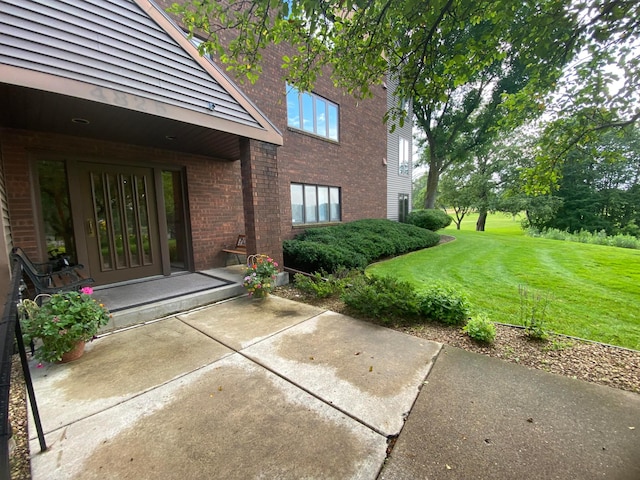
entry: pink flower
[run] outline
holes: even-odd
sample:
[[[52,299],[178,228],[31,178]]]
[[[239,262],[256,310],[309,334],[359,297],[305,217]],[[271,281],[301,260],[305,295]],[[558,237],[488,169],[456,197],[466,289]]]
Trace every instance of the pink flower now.
[[[92,287],[88,286],[86,286],[81,289],[81,293],[88,295],[89,295],[93,294],[93,290]]]
[[[43,364],[42,363],[38,363],[37,366],[37,368],[43,368]]]

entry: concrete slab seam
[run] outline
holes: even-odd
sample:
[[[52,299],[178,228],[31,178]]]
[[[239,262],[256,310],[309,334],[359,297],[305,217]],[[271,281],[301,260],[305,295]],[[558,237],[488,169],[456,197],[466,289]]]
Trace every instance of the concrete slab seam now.
[[[322,397],[303,386],[295,382],[266,365],[246,355],[240,350],[236,350],[231,346],[220,340],[214,338],[197,328],[190,325],[189,326],[233,351],[254,364],[259,366],[270,372],[290,384],[298,388],[332,408],[373,431],[374,432],[386,438],[391,438],[379,429],[367,423]],[[290,329],[312,320],[329,311],[325,310],[320,313],[268,336],[256,343],[265,341]],[[182,321],[179,317],[178,320]]]
[[[387,454],[379,473],[380,474],[384,466],[391,455],[395,446],[395,442],[402,432],[405,426],[410,414],[414,407],[423,388],[427,382],[427,379],[433,370],[443,350],[444,344],[439,344],[438,350],[431,359],[430,365],[424,377],[418,387],[418,392],[414,398],[412,403],[406,415],[404,416],[402,426],[397,434],[388,437],[388,443],[389,447],[387,450]]]
[[[324,310],[319,313],[294,324],[290,325],[264,337],[250,345],[252,346],[270,340],[270,339],[287,331],[314,319],[319,316],[330,311],[328,310]],[[182,323],[211,339],[232,350],[237,353],[241,353],[241,350],[238,350],[219,339],[215,338],[199,328],[185,321],[179,316],[176,315],[175,318]],[[190,311],[184,314],[191,313]]]

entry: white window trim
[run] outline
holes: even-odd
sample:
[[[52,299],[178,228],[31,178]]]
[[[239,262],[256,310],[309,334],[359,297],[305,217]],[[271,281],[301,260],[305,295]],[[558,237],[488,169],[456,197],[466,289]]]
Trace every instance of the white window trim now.
[[[398,175],[402,176],[406,176],[410,175],[410,153],[409,148],[410,144],[409,140],[403,137],[399,137],[398,162]]]
[[[300,127],[289,124],[289,106],[287,101],[287,126],[292,129],[316,136],[330,141],[339,142],[340,136],[340,106],[326,98],[311,92],[302,92],[287,83],[287,94],[290,92],[297,92],[298,96],[298,116],[300,120]],[[313,118],[313,131],[307,130],[304,127],[303,102],[303,95],[308,94],[312,98]],[[325,103],[325,117],[326,129],[325,133],[318,132],[317,119],[318,121],[317,103],[317,99]],[[336,112],[336,138],[330,137],[331,128],[329,115],[330,107],[334,107]]]
[[[291,205],[292,223],[293,226],[306,225],[313,225],[334,223],[338,223],[342,221],[342,192],[340,187],[325,185],[310,184],[295,182],[291,182],[290,187],[297,186],[302,187],[302,210],[303,220],[300,222],[295,222],[293,215],[293,205]],[[315,187],[315,192],[316,204],[315,221],[307,221],[306,212],[307,214],[307,207],[305,203],[305,187]],[[328,192],[328,198],[329,202],[328,207],[329,220],[319,220],[320,212],[320,206],[318,201],[319,197],[318,192],[318,188],[327,188]],[[332,207],[331,198],[332,190],[337,191],[339,212],[337,217],[332,217],[331,205]]]

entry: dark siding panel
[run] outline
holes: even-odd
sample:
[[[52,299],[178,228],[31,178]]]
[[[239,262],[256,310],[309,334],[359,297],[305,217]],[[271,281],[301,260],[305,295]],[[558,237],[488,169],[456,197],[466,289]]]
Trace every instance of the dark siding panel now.
[[[126,0],[93,0],[87,1],[3,0],[0,9],[0,26],[4,34],[0,37],[0,63],[25,68],[118,90],[129,94],[170,104],[197,112],[209,112],[209,102],[215,103],[216,108],[210,115],[253,126],[259,125],[245,109],[168,35],[134,3]]]

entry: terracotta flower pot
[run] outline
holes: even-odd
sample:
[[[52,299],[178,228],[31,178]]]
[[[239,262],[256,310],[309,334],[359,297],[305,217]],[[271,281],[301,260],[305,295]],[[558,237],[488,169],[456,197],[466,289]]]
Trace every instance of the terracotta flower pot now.
[[[76,360],[82,356],[84,352],[85,346],[85,341],[79,341],[72,350],[69,351],[62,354],[62,358],[60,363],[67,363]]]

